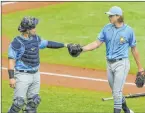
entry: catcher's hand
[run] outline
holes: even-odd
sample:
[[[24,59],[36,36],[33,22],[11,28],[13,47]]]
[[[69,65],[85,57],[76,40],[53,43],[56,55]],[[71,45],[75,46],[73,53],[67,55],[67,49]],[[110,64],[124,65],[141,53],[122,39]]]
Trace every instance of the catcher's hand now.
[[[141,71],[143,72],[139,72],[137,73],[135,83],[138,88],[140,88],[144,86],[145,80],[145,71]]]
[[[69,53],[72,57],[76,57],[80,55],[80,54],[83,50],[81,46],[79,45],[81,44],[67,44],[68,51]]]

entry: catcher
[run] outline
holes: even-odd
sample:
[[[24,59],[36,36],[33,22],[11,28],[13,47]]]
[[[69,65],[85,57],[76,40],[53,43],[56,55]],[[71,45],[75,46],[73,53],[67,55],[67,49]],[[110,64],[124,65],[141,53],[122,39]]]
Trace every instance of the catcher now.
[[[73,57],[77,57],[82,51],[84,52],[93,50],[100,47],[104,42],[106,45],[106,52],[107,66],[107,70],[108,80],[112,93],[114,100],[114,113],[121,113],[121,110],[122,108],[125,113],[135,113],[130,109],[128,107],[126,101],[122,93],[123,88],[130,68],[130,63],[128,57],[128,51],[129,47],[131,47],[131,51],[134,58],[136,62],[138,69],[138,73],[136,77],[136,81],[135,82],[137,87],[143,87],[145,79],[145,74],[144,70],[141,65],[138,51],[136,45],[136,41],[134,32],[130,26],[124,23],[123,12],[121,8],[116,6],[110,8],[109,12],[105,12],[108,16],[110,23],[104,26],[97,38],[97,40],[85,46],[81,47],[79,44],[75,45],[72,44],[68,45],[68,50],[69,48],[70,53]]]
[[[8,63],[9,83],[11,88],[14,88],[14,96],[13,103],[10,108],[8,112],[9,113],[19,113],[19,112],[23,107],[25,104],[25,100],[27,100],[26,102],[26,106],[24,111],[27,113],[36,113],[37,111],[38,105],[40,104],[41,100],[40,95],[39,97],[40,83],[40,75],[39,70],[40,62],[39,53],[39,49],[49,48],[56,49],[67,47],[67,44],[65,44],[57,42],[49,41],[41,39],[41,37],[37,35],[36,34],[36,26],[38,23],[38,19],[33,17],[24,17],[21,21],[20,26],[19,24],[18,30],[21,34],[20,36],[16,36],[11,43],[9,47],[8,56]]]

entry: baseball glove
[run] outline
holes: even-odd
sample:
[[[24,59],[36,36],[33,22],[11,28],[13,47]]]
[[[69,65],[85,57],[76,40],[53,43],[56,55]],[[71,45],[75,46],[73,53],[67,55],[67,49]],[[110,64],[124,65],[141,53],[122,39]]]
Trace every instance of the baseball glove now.
[[[79,56],[82,51],[82,46],[81,48],[80,44],[68,44],[67,46],[69,54],[73,57],[75,57]]]
[[[145,80],[145,72],[138,72],[136,76],[136,78],[135,83],[138,88],[140,88],[144,86]]]

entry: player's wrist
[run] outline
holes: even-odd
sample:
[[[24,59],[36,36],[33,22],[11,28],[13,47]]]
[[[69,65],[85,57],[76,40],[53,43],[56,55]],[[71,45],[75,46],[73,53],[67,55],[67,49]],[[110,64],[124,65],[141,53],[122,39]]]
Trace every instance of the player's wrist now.
[[[82,50],[82,52],[85,52],[85,49],[83,45]]]
[[[143,72],[144,70],[141,66],[139,69],[138,67],[138,72]]]
[[[9,79],[13,79],[14,77],[14,70],[12,69],[8,69]]]
[[[88,48],[85,46],[82,47],[82,52],[85,52],[90,51],[89,48]]]

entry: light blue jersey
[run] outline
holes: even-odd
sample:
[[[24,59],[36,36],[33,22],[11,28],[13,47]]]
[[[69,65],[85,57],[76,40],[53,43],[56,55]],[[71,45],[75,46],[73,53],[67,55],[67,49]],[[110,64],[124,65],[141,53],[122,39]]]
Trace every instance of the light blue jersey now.
[[[35,71],[39,69],[39,65],[35,67],[32,67],[28,65],[25,65],[20,59],[20,58],[24,52],[25,51],[25,47],[23,45],[19,50],[13,49],[12,44],[10,44],[8,51],[8,57],[16,60],[15,69],[18,70],[28,70]],[[47,47],[48,43],[48,41],[46,40],[42,40],[42,38],[39,44],[39,49],[43,49]],[[31,40],[31,38],[23,38],[23,37],[22,35],[21,38],[22,38],[25,40]]]
[[[99,36],[97,37],[101,42],[105,42],[106,46],[106,55],[107,59],[111,60],[113,59],[128,58],[128,53],[129,47],[133,47],[136,46],[136,41],[134,32],[131,27],[126,24],[125,24],[121,27],[120,28],[116,28],[115,25],[111,24],[107,24],[102,30],[99,34]]]

